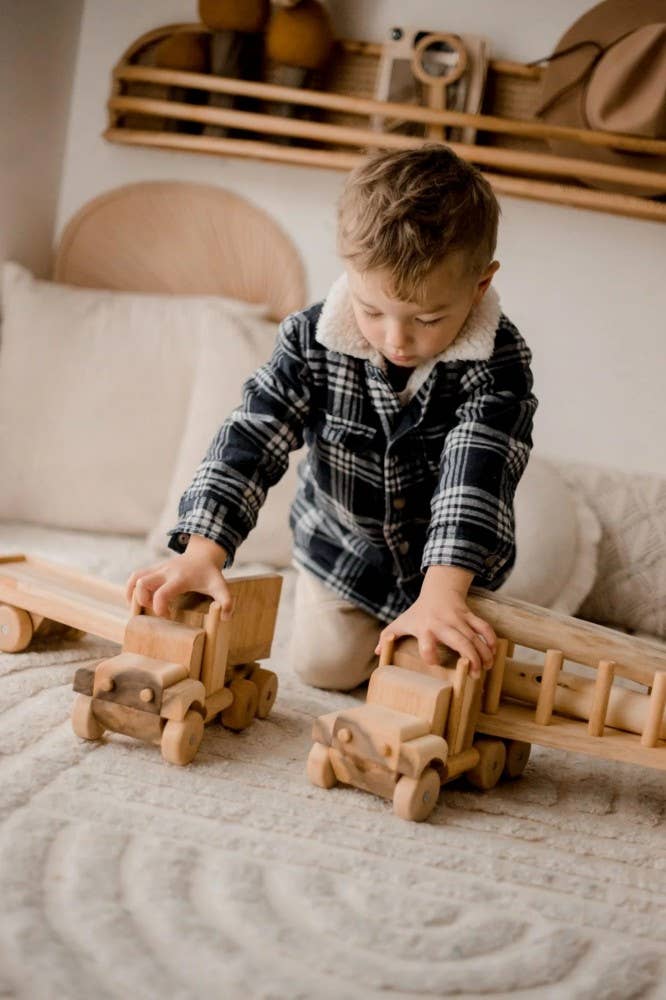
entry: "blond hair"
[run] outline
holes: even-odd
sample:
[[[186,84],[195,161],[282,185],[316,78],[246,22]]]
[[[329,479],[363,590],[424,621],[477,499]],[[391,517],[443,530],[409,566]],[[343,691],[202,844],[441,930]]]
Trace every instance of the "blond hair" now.
[[[341,256],[362,272],[380,269],[389,271],[393,293],[405,301],[418,300],[422,287],[430,272],[449,254],[459,251],[465,255],[465,264],[472,275],[481,274],[492,260],[496,245],[500,208],[491,187],[478,169],[461,159],[445,145],[430,143],[414,149],[378,153],[365,161],[349,175],[339,202],[338,219],[338,246]]]

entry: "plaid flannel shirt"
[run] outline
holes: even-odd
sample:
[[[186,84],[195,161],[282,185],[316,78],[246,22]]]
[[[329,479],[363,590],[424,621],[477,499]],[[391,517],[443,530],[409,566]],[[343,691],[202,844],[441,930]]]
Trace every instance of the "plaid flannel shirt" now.
[[[183,552],[191,532],[211,538],[228,550],[227,568],[233,561],[235,551],[255,524],[267,492],[286,472],[290,452],[306,444],[307,452],[299,467],[299,485],[290,516],[295,562],[317,576],[336,593],[388,623],[417,599],[426,568],[436,563],[463,567],[475,573],[475,585],[495,590],[509,574],[515,559],[514,492],[530,456],[533,415],[538,402],[532,393],[531,353],[515,326],[501,312],[496,292],[490,288],[455,340],[440,356],[415,369],[401,394],[391,388],[383,358],[363,338],[354,319],[345,278],[335,284],[325,301],[286,318],[281,325],[273,355],[244,385],[242,403],[222,425],[180,503],[178,523],[170,533],[169,547]]]

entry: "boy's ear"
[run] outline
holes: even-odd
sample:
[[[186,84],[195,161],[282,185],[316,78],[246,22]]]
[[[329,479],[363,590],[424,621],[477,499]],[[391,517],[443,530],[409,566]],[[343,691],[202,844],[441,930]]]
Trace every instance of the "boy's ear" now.
[[[499,261],[493,260],[485,270],[479,279],[474,299],[474,305],[479,303],[490,286],[493,278],[500,266]]]

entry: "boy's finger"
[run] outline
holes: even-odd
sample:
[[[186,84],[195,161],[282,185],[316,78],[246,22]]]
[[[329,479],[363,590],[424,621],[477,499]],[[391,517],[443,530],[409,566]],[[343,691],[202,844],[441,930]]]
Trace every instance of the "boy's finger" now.
[[[152,602],[154,613],[160,617],[169,617],[169,603],[172,598],[183,592],[183,587],[178,581],[173,580],[165,582],[155,590],[152,596]]]
[[[497,638],[495,633],[491,626],[484,620],[470,612],[468,616],[468,621],[475,632],[483,636],[490,649],[495,653],[496,647]]]
[[[484,637],[480,635],[475,634],[472,640],[481,658],[482,664],[485,669],[490,669],[494,661],[494,656]]]
[[[474,643],[463,635],[457,628],[451,627],[442,630],[440,637],[444,642],[459,653],[461,657],[467,658],[470,662],[470,671],[473,676],[479,676],[481,671],[481,659]]]
[[[222,620],[227,620],[231,618],[233,614],[235,603],[230,591],[224,582],[220,583],[211,588],[210,595],[220,606]]]
[[[136,583],[141,576],[150,572],[149,568],[142,568],[134,571],[127,580],[125,595],[128,603],[131,603],[132,596]]]
[[[429,632],[424,635],[417,637],[418,641],[419,654],[426,665],[439,665],[439,654],[437,641],[433,634]]]

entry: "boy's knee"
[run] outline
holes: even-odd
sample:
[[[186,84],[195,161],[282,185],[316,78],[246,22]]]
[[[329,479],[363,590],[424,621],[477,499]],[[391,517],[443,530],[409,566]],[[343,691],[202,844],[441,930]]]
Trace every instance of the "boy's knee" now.
[[[377,656],[369,656],[363,660],[346,658],[339,650],[330,652],[314,649],[308,650],[293,648],[293,666],[301,681],[312,686],[329,690],[346,691],[352,690],[367,680],[377,663]]]

